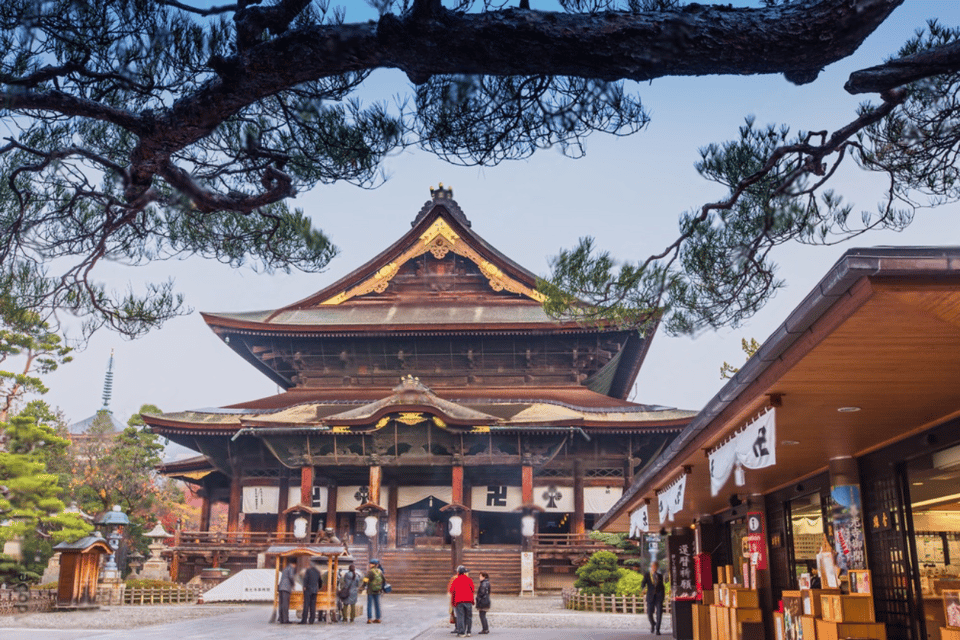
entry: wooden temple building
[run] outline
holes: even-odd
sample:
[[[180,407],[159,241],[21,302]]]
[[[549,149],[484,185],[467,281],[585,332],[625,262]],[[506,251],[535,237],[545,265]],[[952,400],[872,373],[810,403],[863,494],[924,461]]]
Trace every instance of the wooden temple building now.
[[[356,271],[305,299],[280,309],[238,313],[204,313],[204,321],[227,346],[285,390],[279,394],[222,408],[143,416],[154,432],[200,453],[199,457],[164,465],[161,472],[199,487],[203,502],[200,532],[180,531],[173,552],[178,579],[185,580],[209,566],[252,567],[268,545],[291,535],[294,519],[308,519],[311,537],[330,526],[362,563],[368,552],[380,555],[396,590],[443,589],[450,575],[451,542],[460,543],[464,561],[500,574],[499,590],[518,590],[521,546],[535,550],[538,588],[559,587],[573,581],[573,562],[590,549],[584,533],[621,498],[623,491],[693,418],[693,413],[627,401],[653,335],[611,326],[598,327],[554,320],[543,311],[534,276],[477,236],[450,191],[440,186],[416,216],[410,231]],[[213,502],[229,503],[227,533],[208,532]],[[535,536],[522,536],[520,507],[538,511]],[[451,541],[448,519],[462,514],[462,538]],[[367,538],[369,515],[377,516],[377,535]]]

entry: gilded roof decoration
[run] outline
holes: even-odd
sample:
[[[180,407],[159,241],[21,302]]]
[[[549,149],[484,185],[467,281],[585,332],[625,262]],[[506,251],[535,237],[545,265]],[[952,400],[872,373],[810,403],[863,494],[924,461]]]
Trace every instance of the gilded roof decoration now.
[[[419,238],[417,243],[405,251],[395,260],[387,264],[366,280],[350,289],[322,301],[320,305],[338,305],[353,298],[374,292],[383,293],[402,265],[428,251],[441,260],[450,251],[475,263],[486,278],[492,290],[499,292],[504,290],[524,296],[541,303],[546,299],[542,293],[528,287],[503,273],[497,266],[482,257],[459,236],[443,217],[438,217]]]

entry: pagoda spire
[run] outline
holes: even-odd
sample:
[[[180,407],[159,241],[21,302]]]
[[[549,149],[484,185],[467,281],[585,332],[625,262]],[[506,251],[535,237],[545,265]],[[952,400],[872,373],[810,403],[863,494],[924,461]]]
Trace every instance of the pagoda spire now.
[[[112,414],[112,412],[109,408],[109,403],[112,395],[113,379],[114,350],[112,348],[107,370],[105,374],[102,396],[103,404],[101,411],[105,411]]]

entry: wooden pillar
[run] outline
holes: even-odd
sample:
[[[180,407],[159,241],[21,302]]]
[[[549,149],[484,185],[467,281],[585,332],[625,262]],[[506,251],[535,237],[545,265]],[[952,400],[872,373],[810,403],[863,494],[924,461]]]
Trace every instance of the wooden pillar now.
[[[584,493],[584,473],[582,464],[580,460],[574,460],[574,510],[572,526],[572,533],[581,537],[585,535]]]
[[[457,569],[463,562],[464,537],[461,533],[461,536],[451,537],[451,574],[457,574]],[[469,514],[459,514],[461,517],[465,515],[469,517]]]
[[[369,497],[368,499],[371,503],[379,505],[380,501],[380,491],[382,479],[382,467],[377,464],[372,464],[369,468]]]
[[[380,491],[382,479],[382,467],[378,464],[371,464],[369,468],[369,485],[368,487],[369,495],[368,501],[379,506],[380,498]],[[379,556],[379,523],[375,535],[369,539],[369,553],[368,558],[375,558]]]
[[[239,469],[235,466],[231,477],[227,529],[227,533],[235,533],[239,531],[239,521],[242,504],[242,493],[241,474]]]
[[[631,487],[633,480],[633,471],[635,464],[635,458],[628,456],[624,462],[623,471],[623,486],[624,492]]]
[[[285,469],[281,469],[279,483],[278,510],[276,532],[281,535],[287,532],[287,519],[283,512],[289,507],[289,478]]]
[[[327,488],[327,508],[325,522],[325,527],[333,529],[336,534],[337,532],[337,523],[336,519],[337,515],[337,510],[338,490],[337,485],[330,483]]]
[[[452,494],[452,504],[463,505],[463,493],[464,469],[462,465],[455,464],[452,468],[452,480],[451,484]]]
[[[522,475],[521,479],[522,483],[522,504],[529,505],[533,503],[533,466],[525,463],[522,467]]]
[[[396,549],[397,545],[398,509],[398,482],[395,478],[390,481],[390,492],[388,498],[387,514],[388,522],[388,541],[387,543],[388,549]]]
[[[314,477],[314,469],[312,465],[301,466],[300,499],[300,503],[306,506],[310,506],[312,503],[312,492]]]
[[[464,547],[468,548],[473,545],[474,528],[473,525],[474,520],[472,510],[472,487],[469,481],[464,481],[463,490],[463,505],[468,508],[464,515],[463,528],[463,537]]]
[[[532,465],[524,463],[521,468],[521,476],[522,504],[526,506],[533,504],[533,469]],[[522,551],[529,552],[533,551],[533,537],[522,536]]]
[[[205,532],[209,531],[211,518],[211,502],[210,493],[212,492],[212,488],[206,483],[202,490],[201,495],[200,515],[199,530]]]

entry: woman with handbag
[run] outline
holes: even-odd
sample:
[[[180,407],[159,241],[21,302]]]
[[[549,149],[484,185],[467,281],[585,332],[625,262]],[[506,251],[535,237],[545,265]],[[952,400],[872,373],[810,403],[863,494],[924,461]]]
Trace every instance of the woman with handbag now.
[[[476,603],[482,628],[479,634],[489,634],[489,630],[487,618],[487,612],[491,606],[491,600],[490,596],[491,590],[489,578],[489,574],[484,571],[479,573],[480,581],[476,595]]]
[[[350,564],[347,572],[342,575],[338,587],[337,595],[342,611],[342,620],[347,621],[354,622],[356,615],[356,608],[360,586],[362,583],[362,579],[356,571],[354,564]]]

